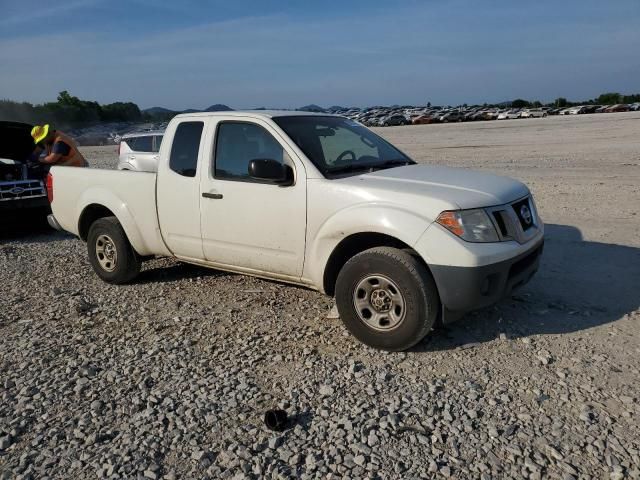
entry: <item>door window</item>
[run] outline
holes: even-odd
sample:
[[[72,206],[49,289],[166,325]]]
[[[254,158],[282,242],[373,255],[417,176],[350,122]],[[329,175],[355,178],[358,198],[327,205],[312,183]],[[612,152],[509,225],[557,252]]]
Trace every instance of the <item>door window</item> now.
[[[252,181],[260,184],[260,181],[251,178],[248,173],[249,164],[252,160],[261,159],[270,159],[283,163],[285,154],[284,150],[277,140],[261,126],[252,123],[232,122],[223,122],[218,126],[216,144],[214,166],[214,178],[239,181]]]
[[[183,122],[178,125],[173,141],[171,150],[169,166],[171,170],[183,176],[190,177],[195,177],[197,169],[198,155],[199,148],[204,122]]]

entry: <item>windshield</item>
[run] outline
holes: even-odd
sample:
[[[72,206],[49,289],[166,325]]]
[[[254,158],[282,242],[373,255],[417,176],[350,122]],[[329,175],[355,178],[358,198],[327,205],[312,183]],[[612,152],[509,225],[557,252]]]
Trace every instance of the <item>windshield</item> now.
[[[344,173],[390,167],[415,163],[400,151],[365,127],[349,119],[338,117],[308,116],[287,116],[272,118],[297,145],[322,173],[327,176]]]

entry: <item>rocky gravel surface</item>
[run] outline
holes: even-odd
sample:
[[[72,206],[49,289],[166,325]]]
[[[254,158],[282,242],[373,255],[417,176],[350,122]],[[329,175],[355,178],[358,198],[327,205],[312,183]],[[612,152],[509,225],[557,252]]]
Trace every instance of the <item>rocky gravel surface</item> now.
[[[386,129],[381,132],[408,150],[425,138],[451,135],[451,163],[465,166],[454,144],[467,145],[472,167],[506,172],[530,182],[548,229],[543,267],[534,280],[511,298],[435,332],[408,353],[382,353],[356,343],[336,319],[327,318],[332,300],[316,292],[158,259],[147,262],[135,284],[117,287],[103,283],[92,273],[82,241],[25,221],[4,223],[0,243],[0,479],[55,478],[101,479],[244,478],[450,478],[611,479],[640,478],[640,333],[640,240],[628,233],[638,231],[640,168],[639,116],[620,114],[620,124],[603,116],[597,131],[617,137],[607,156],[600,155],[590,124],[579,118],[561,125],[574,135],[584,132],[569,155],[544,146],[556,133],[541,120],[511,122],[524,131],[505,132],[501,126],[449,125]],[[489,160],[472,152],[481,143],[502,143],[528,135],[546,162],[556,154],[555,175],[539,172],[526,159],[520,174],[513,170],[513,155],[495,146]],[[600,209],[618,195],[628,199],[621,212],[625,225],[617,230]],[[284,409],[290,418],[284,432],[268,431],[263,422],[266,409]],[[113,147],[85,150],[93,166],[114,165]],[[434,161],[447,163],[445,145]],[[589,192],[574,187],[588,183]],[[577,167],[573,155],[583,157]]]

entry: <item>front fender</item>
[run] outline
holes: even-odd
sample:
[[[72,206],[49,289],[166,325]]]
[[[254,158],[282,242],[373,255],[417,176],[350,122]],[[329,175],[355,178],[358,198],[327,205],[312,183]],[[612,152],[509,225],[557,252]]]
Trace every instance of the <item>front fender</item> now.
[[[378,233],[393,237],[412,247],[413,247],[430,224],[430,220],[417,214],[413,211],[401,207],[397,205],[385,204],[377,202],[354,206],[338,211],[325,220],[309,238],[303,276],[311,281],[319,290],[324,291],[323,284],[324,271],[331,254],[341,241],[352,235],[362,233]]]
[[[124,201],[112,192],[104,188],[96,187],[83,192],[79,200],[75,216],[78,220],[74,234],[79,234],[79,228],[80,220],[85,209],[91,205],[100,205],[110,210],[116,217],[123,228],[132,246],[137,253],[142,256],[151,255],[153,252],[145,240],[139,229],[132,213]]]

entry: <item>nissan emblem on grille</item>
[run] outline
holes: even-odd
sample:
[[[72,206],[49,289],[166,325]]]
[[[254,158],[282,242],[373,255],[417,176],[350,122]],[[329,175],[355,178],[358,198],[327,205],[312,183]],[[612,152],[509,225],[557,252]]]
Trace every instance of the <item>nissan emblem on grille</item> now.
[[[520,213],[521,217],[525,223],[526,225],[530,225],[532,222],[532,217],[531,212],[528,206],[526,205],[522,205],[520,209]]]

